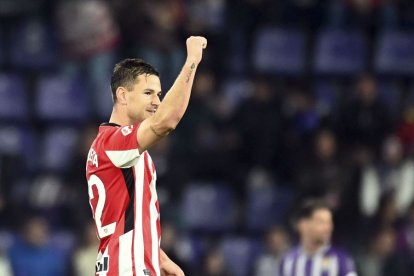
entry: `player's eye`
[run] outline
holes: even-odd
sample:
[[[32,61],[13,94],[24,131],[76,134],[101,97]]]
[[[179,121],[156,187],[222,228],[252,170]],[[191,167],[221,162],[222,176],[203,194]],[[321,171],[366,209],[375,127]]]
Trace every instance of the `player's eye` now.
[[[143,94],[147,95],[151,95],[151,92],[147,91]]]

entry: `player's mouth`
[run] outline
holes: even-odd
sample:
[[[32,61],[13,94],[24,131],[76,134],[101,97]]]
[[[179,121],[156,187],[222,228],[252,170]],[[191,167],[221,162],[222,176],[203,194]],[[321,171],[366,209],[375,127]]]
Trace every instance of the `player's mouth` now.
[[[151,115],[155,114],[156,110],[157,109],[147,109],[146,111],[150,113]]]

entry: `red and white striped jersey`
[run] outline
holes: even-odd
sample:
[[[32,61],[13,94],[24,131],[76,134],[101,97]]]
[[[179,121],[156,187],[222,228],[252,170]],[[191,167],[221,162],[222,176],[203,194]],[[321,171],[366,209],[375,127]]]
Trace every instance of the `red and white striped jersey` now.
[[[140,153],[136,134],[140,125],[121,126],[111,123],[104,123],[99,128],[99,132],[89,151],[86,168],[86,173],[90,203],[95,221],[100,244],[96,265],[96,275],[105,275],[110,276],[114,275],[159,276],[160,272],[159,262],[160,258],[160,240],[161,234],[159,208],[156,190],[156,171],[151,158],[147,151]]]

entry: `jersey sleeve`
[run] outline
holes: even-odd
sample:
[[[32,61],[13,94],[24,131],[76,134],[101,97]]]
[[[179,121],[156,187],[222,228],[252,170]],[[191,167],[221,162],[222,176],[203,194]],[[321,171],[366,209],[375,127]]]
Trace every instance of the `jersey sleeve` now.
[[[134,124],[136,125],[125,126],[118,128],[113,132],[109,134],[104,141],[103,146],[106,154],[110,160],[116,167],[123,168],[128,168],[133,166],[137,164],[140,154],[139,149],[139,145],[137,139],[137,131],[140,125],[141,124]]]

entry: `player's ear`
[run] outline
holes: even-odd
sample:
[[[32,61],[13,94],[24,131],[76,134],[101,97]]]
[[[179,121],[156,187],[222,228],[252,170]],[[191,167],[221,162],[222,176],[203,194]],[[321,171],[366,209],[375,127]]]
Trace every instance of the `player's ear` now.
[[[116,98],[118,103],[122,105],[126,105],[127,101],[126,103],[126,93],[128,92],[126,88],[121,86],[117,88],[116,93]]]

